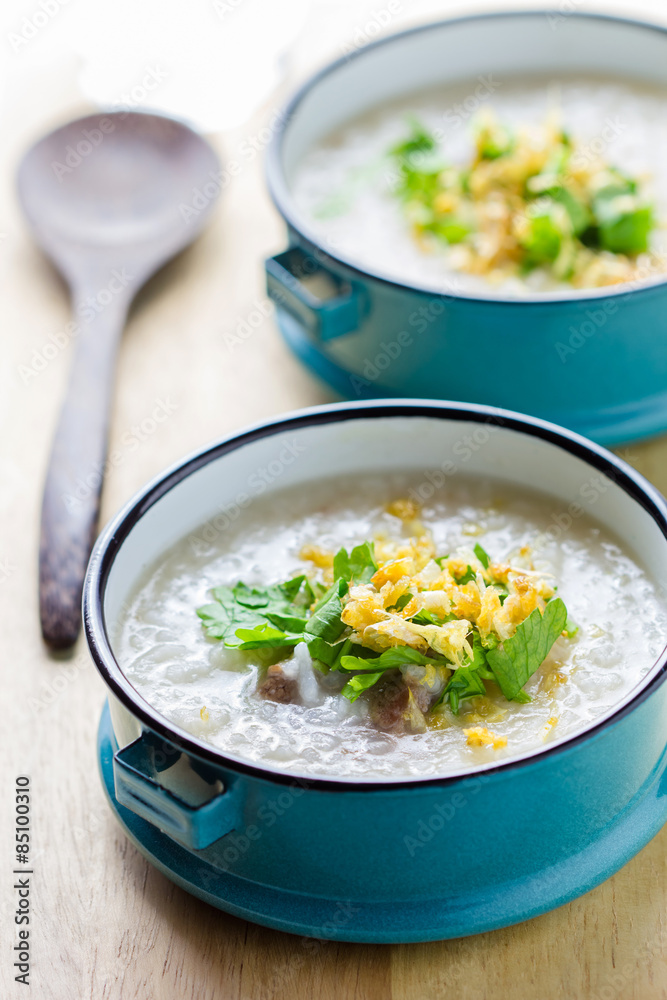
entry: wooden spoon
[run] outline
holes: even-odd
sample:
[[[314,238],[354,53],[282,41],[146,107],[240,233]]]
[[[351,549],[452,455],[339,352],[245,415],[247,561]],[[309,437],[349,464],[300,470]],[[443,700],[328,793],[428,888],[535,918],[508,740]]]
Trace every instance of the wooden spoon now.
[[[151,275],[195,238],[208,219],[220,189],[220,162],[208,143],[184,124],[153,114],[119,112],[95,115],[73,121],[42,138],[26,154],[18,170],[18,197],[37,242],[52,260],[70,286],[74,319],[74,353],[66,397],[55,434],[42,505],[39,577],[40,613],[43,640],[56,651],[74,645],[81,626],[81,594],[88,559],[96,534],[105,462],[116,350],[132,298]]]

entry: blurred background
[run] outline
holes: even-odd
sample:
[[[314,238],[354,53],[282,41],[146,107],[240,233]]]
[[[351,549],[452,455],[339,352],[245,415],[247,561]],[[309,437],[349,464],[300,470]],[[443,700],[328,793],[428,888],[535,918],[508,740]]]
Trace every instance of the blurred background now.
[[[5,344],[0,376],[0,398],[2,510],[19,532],[7,536],[29,559],[36,550],[36,533],[25,536],[26,517],[36,527],[40,483],[72,352],[53,343],[69,320],[67,291],[58,276],[33,243],[19,214],[14,192],[16,166],[24,150],[45,131],[97,108],[157,110],[183,118],[209,136],[224,165],[237,160],[242,167],[234,177],[228,175],[213,224],[195,246],[153,279],[134,304],[120,354],[111,448],[119,448],[124,459],[108,470],[103,520],[151,475],[192,448],[250,420],[332,398],[288,353],[277,335],[264,289],[263,258],[285,247],[284,229],[266,194],[262,162],[268,127],[293,87],[324,62],[360,47],[385,33],[434,18],[509,6],[499,2],[418,0],[193,0],[187,4],[172,0],[5,0],[0,15],[0,95],[4,133],[0,161],[0,258]],[[542,6],[560,17],[573,10],[607,11],[667,22],[667,9],[661,0],[601,3],[560,0],[547,4],[515,2],[513,8]],[[157,425],[150,413],[167,396],[170,418]],[[258,390],[270,373],[271,391]]]

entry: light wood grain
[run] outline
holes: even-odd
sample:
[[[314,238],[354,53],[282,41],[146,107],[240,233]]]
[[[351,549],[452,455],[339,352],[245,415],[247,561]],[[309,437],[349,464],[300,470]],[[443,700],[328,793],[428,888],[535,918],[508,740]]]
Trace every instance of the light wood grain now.
[[[106,808],[97,774],[94,736],[105,693],[80,642],[72,660],[50,661],[39,639],[36,577],[40,491],[54,422],[71,354],[60,350],[38,375],[25,381],[18,372],[68,320],[68,303],[58,277],[30,243],[13,202],[12,174],[19,152],[38,131],[54,124],[51,105],[72,116],[86,112],[77,101],[71,74],[63,83],[37,79],[10,121],[11,142],[1,150],[0,267],[4,287],[0,412],[2,449],[0,460],[0,631],[4,713],[1,812],[3,948],[0,955],[0,996],[10,998],[31,995],[13,983],[8,949],[12,928],[10,797],[15,773],[31,774],[34,796],[33,995],[41,1000],[193,1000],[316,997],[320,1000],[450,1000],[555,1000],[560,997],[608,1000],[664,1000],[667,996],[665,905],[667,901],[667,829],[611,880],[572,904],[523,925],[461,941],[398,947],[316,944],[244,923],[194,900],[153,870],[127,841]],[[287,353],[269,316],[246,342],[231,349],[224,339],[264,296],[261,260],[284,245],[283,230],[266,194],[258,160],[245,169],[225,195],[214,224],[198,244],[153,280],[134,307],[121,349],[111,446],[120,456],[109,472],[102,506],[106,519],[144,482],[187,451],[252,420],[331,398]],[[662,489],[667,489],[667,441],[629,448],[625,456]],[[160,400],[173,410],[167,419],[152,426],[151,415]],[[231,135],[218,145],[221,157],[231,156],[240,136]]]

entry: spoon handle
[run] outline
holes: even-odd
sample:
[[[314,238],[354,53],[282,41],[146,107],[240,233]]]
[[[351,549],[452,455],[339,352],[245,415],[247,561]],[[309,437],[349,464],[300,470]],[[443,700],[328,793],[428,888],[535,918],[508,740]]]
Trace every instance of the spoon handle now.
[[[42,506],[39,563],[40,620],[44,642],[54,650],[68,649],[75,643],[81,627],[81,596],[88,559],[96,536],[106,455],[111,398],[117,345],[125,322],[130,296],[124,287],[110,301],[100,304],[99,284],[95,292],[78,289],[73,294],[74,313],[85,320],[78,323],[78,331],[66,395],[56,429],[47,473]]]

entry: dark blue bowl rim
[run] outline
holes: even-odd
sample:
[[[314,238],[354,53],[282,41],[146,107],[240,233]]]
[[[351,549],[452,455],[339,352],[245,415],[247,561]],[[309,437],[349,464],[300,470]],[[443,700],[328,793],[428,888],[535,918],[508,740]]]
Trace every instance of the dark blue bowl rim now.
[[[477,295],[472,292],[454,291],[411,285],[364,268],[322,247],[314,235],[304,232],[293,208],[282,165],[282,146],[287,129],[300,104],[314,86],[327,76],[372,50],[399,42],[407,37],[443,27],[492,19],[528,18],[553,16],[559,12],[545,8],[482,12],[474,14],[442,19],[411,27],[369,42],[352,52],[330,62],[307,78],[292,95],[281,111],[266,152],[266,178],[269,191],[275,206],[288,225],[313,252],[320,263],[330,262],[345,269],[362,282],[371,280],[390,288],[446,299],[472,301],[483,306],[512,306],[533,307],[550,304],[593,301],[603,298],[621,297],[629,295],[637,296],[663,286],[667,281],[667,277],[644,281],[639,284],[627,283],[595,289],[576,290],[556,294],[542,293],[526,298],[486,295]],[[667,36],[667,26],[638,19],[588,11],[568,11],[566,17],[574,22],[584,20],[616,23]]]
[[[615,724],[645,700],[667,679],[667,644],[651,668],[634,697],[602,721],[553,746],[539,749],[519,758],[447,776],[369,783],[350,780],[309,777],[276,771],[230,757],[169,722],[147,703],[124,675],[112,651],[103,608],[107,580],[116,555],[136,523],[157,502],[184,479],[212,461],[257,440],[295,429],[362,418],[424,417],[434,419],[489,423],[554,444],[609,477],[651,515],[667,540],[667,501],[652,484],[616,455],[580,435],[543,420],[488,405],[418,400],[382,400],[350,403],[337,403],[304,409],[259,422],[191,454],[148,483],[110,521],[99,536],[89,563],[83,594],[83,621],[89,650],[100,675],[111,692],[142,724],[185,752],[224,769],[281,784],[298,785],[325,791],[394,791],[406,788],[449,785],[484,774],[507,772],[539,762],[577,746]]]

